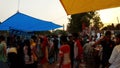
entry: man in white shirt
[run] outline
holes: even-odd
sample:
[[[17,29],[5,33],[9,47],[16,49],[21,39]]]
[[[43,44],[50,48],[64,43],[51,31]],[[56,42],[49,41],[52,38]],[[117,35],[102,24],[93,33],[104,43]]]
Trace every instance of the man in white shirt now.
[[[109,61],[110,65],[109,68],[120,68],[120,34],[119,34],[117,35],[116,36],[116,42],[117,44],[114,48],[110,57]]]

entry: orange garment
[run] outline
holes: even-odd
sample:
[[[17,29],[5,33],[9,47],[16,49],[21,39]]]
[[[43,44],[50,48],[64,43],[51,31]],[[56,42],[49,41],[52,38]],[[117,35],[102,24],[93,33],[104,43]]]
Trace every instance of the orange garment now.
[[[37,61],[36,48],[36,44],[37,43],[33,42],[33,40],[31,40],[31,48],[34,61]]]

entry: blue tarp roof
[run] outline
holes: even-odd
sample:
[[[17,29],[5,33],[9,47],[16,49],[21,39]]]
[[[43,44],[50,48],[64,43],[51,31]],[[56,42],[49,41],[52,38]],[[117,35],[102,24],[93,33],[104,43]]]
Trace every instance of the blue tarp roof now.
[[[51,30],[62,27],[62,26],[59,25],[52,22],[42,20],[38,19],[35,18],[22,13],[18,12],[17,13],[10,17],[6,20],[3,22],[2,23],[1,25],[0,23],[0,30],[7,30],[12,29],[24,31],[29,31],[27,32],[34,31],[44,31]]]

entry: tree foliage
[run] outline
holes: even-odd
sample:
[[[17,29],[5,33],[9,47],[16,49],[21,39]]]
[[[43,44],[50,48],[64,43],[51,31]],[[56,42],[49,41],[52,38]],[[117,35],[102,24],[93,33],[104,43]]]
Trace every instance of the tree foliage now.
[[[52,34],[55,35],[60,35],[58,34],[66,35],[68,33],[66,31],[62,30],[58,30],[60,29],[53,31]]]
[[[117,24],[116,27],[113,23],[110,25],[105,26],[107,27],[102,28],[102,30],[120,30],[120,24]]]
[[[88,12],[77,14],[71,15],[70,19],[69,17],[69,22],[67,26],[67,31],[70,32],[79,32],[83,30],[82,28],[84,23],[85,25],[85,27],[89,27],[91,23],[93,27],[94,26],[97,30],[98,29],[103,26],[102,21],[101,23],[100,18],[97,12],[91,11],[92,12]]]

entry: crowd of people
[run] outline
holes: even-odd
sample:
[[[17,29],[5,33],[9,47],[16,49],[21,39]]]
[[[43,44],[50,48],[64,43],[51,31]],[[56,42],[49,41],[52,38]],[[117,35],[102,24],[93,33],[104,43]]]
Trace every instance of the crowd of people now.
[[[111,38],[112,34],[110,31],[105,31],[107,32],[98,39],[96,36],[85,35],[87,36],[81,36],[77,33],[73,33],[66,35],[55,35],[47,36],[42,34],[38,35],[33,35],[29,38],[22,38],[19,36],[14,35],[6,37],[2,35],[0,37],[0,67],[5,68],[49,68],[49,64],[53,64],[53,63],[57,62],[56,67],[61,68],[79,68],[80,63],[84,63],[85,64],[85,68],[119,68],[120,66],[120,58],[119,60],[120,54],[120,34],[119,34],[115,36],[117,38]],[[37,66],[40,65],[40,67]],[[85,39],[87,40],[84,40]]]

